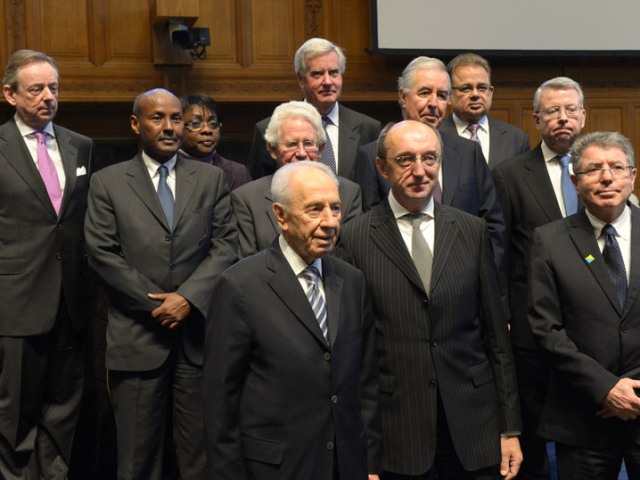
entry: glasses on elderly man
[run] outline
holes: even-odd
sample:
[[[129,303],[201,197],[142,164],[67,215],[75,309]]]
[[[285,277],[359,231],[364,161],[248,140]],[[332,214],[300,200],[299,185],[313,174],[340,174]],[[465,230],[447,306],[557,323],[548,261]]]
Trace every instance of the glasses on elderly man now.
[[[620,164],[610,166],[609,168],[603,168],[603,166],[593,166],[589,167],[583,171],[575,172],[576,175],[583,175],[591,178],[600,177],[606,170],[610,173],[613,178],[624,178],[628,176],[630,170],[634,168],[633,166],[624,165]]]
[[[438,163],[440,159],[440,155],[435,153],[426,153],[421,155],[411,155],[407,154],[401,155],[391,158],[387,158],[387,160],[393,160],[401,167],[406,169],[413,166],[417,159],[421,162],[423,166],[427,166],[431,167]]]
[[[309,140],[299,141],[301,142],[292,141],[283,143],[279,143],[279,145],[284,151],[289,152],[293,152],[298,150],[300,146],[308,153],[312,153],[317,152],[319,148],[317,143]]]
[[[206,122],[196,119],[185,123],[185,127],[194,132],[200,131],[204,128],[205,124],[208,125],[211,130],[216,130],[220,128],[222,124],[217,121],[218,120],[213,120]]]
[[[553,106],[541,111],[542,115],[548,118],[557,118],[561,116],[561,112],[564,110],[566,116],[571,118],[575,118],[579,117],[582,112],[582,108],[578,105],[573,105],[563,106]]]

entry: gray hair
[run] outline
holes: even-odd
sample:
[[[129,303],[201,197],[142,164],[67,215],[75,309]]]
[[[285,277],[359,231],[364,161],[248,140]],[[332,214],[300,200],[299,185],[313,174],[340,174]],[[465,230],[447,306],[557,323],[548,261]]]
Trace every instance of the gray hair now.
[[[420,56],[412,60],[403,71],[397,82],[399,90],[402,90],[406,95],[410,90],[414,81],[413,76],[416,71],[426,69],[432,69],[439,70],[447,74],[448,86],[448,94],[451,90],[451,83],[446,67],[443,62],[438,59],[424,56]]]
[[[308,121],[313,127],[317,135],[319,145],[324,145],[327,140],[326,133],[322,125],[322,119],[317,109],[308,103],[300,101],[291,101],[283,104],[276,107],[270,120],[264,136],[267,143],[273,146],[277,146],[280,136],[282,124],[289,119],[299,118]]]
[[[452,76],[457,68],[468,66],[477,66],[483,68],[488,74],[490,80],[491,78],[491,69],[489,63],[486,59],[479,55],[472,53],[464,53],[453,58],[447,65],[447,70],[450,76]]]
[[[580,171],[582,158],[584,152],[588,147],[595,146],[607,148],[618,148],[626,155],[629,166],[635,166],[635,157],[633,147],[629,139],[618,132],[612,132],[600,131],[586,134],[578,138],[574,143],[570,151],[572,166],[574,172]]]
[[[53,57],[49,56],[44,53],[27,49],[23,49],[15,52],[9,59],[5,68],[3,79],[3,85],[9,85],[13,91],[17,91],[19,84],[19,70],[22,68],[35,63],[48,63],[55,71],[59,82],[59,71],[56,63]]]
[[[157,88],[141,93],[135,98],[132,110],[132,114],[138,117],[140,114],[140,103],[144,97],[158,93],[165,93],[176,98],[180,103],[180,99],[172,93],[165,89],[161,88]],[[182,102],[181,105],[182,108]]]
[[[336,186],[339,187],[339,182],[336,176],[328,166],[319,162],[304,160],[305,161],[292,162],[282,166],[275,173],[272,179],[271,186],[271,196],[273,203],[279,203],[286,211],[291,205],[291,183],[294,176],[302,169],[315,169],[329,176]]]
[[[346,58],[342,49],[342,48],[327,40],[322,38],[311,38],[304,43],[296,52],[294,58],[294,68],[297,75],[303,76],[307,69],[307,62],[311,59],[321,55],[325,55],[334,52],[338,55],[340,74],[344,73],[346,66]]]
[[[540,97],[543,91],[547,89],[561,90],[562,89],[573,89],[578,93],[579,97],[580,108],[584,108],[584,94],[579,84],[569,77],[556,77],[542,83],[535,92],[533,102],[533,108],[535,113],[539,113],[540,105]]]

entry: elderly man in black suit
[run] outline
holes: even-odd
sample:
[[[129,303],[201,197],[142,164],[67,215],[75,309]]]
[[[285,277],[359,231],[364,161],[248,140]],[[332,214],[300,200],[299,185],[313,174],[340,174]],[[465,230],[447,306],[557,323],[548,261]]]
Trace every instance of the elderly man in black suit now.
[[[58,108],[59,73],[54,59],[40,52],[20,49],[9,58],[3,78],[3,93],[8,103],[16,108],[16,115],[0,127],[0,478],[10,479],[41,478],[67,478],[72,444],[80,407],[83,383],[83,338],[88,323],[87,298],[87,270],[82,230],[91,166],[92,140],[52,123]]]
[[[330,41],[320,38],[310,38],[295,52],[294,65],[297,79],[305,101],[315,107],[321,116],[323,125],[328,137],[327,143],[321,161],[331,167],[333,172],[343,177],[353,180],[355,173],[355,165],[358,147],[376,139],[380,131],[380,122],[370,117],[350,109],[338,102],[342,93],[343,77],[346,67],[346,58],[342,49]],[[273,173],[278,166],[267,150],[264,141],[264,135],[270,119],[266,118],[256,124],[248,164],[252,177],[256,179]]]
[[[341,203],[338,191],[338,181],[328,167],[317,162],[302,161],[285,165],[276,172],[271,183],[274,213],[282,233],[269,247],[230,268],[220,277],[213,294],[205,342],[205,411],[209,476],[210,480],[362,480],[377,478],[378,467],[374,461],[379,451],[379,429],[376,422],[378,379],[375,355],[375,332],[362,273],[343,261],[327,255],[333,248],[340,228]]]
[[[432,464],[436,465],[439,478],[445,480],[478,479],[495,480],[498,471],[504,479],[514,479],[522,459],[517,436],[520,429],[519,407],[509,336],[500,300],[497,272],[490,246],[488,227],[482,219],[434,201],[433,194],[437,183],[442,151],[439,134],[431,125],[409,120],[385,128],[380,137],[376,163],[381,173],[391,184],[390,194],[381,204],[344,226],[341,238],[340,253],[364,273],[371,296],[376,325],[380,381],[380,408],[382,420],[382,478],[387,480],[426,479]]]
[[[480,56],[472,53],[466,53],[457,56],[448,63],[447,67],[452,83],[452,87],[449,103],[453,114],[444,119],[439,127],[439,131],[449,133],[478,142],[481,146],[483,154],[491,170],[503,161],[530,150],[529,138],[527,134],[516,126],[501,121],[489,116],[494,90],[491,80],[491,69],[487,60]]]
[[[156,89],[140,94],[135,100],[130,121],[132,130],[140,137],[141,151],[133,159],[105,168],[94,175],[91,182],[85,230],[90,265],[103,280],[109,297],[106,362],[109,373],[109,386],[116,422],[118,445],[118,479],[161,479],[167,409],[173,410],[173,435],[180,478],[199,480],[205,477],[204,428],[201,390],[204,323],[208,313],[213,285],[218,275],[236,261],[237,233],[229,199],[229,190],[222,170],[200,162],[182,159],[178,154],[183,130],[182,107],[178,98],[166,90]]]
[[[326,135],[322,125],[320,116],[316,109],[306,102],[292,101],[278,106],[270,120],[265,136],[268,149],[273,159],[280,165],[305,160],[318,161],[322,152],[326,147]],[[238,222],[239,238],[239,257],[244,258],[269,246],[280,232],[279,225],[272,209],[271,184],[273,174],[251,182],[232,192],[231,201]],[[343,223],[362,213],[360,187],[346,178],[338,177]]]
[[[503,255],[504,221],[491,175],[479,144],[453,134],[440,132],[442,140],[442,163],[439,173],[438,184],[434,192],[434,197],[439,203],[457,208],[471,214],[482,218],[487,222],[491,238],[495,261],[499,265]],[[398,80],[399,101],[404,119],[418,121],[438,127],[443,119],[451,89],[450,79],[445,66],[440,60],[428,57],[417,57],[409,63]],[[363,210],[368,210],[386,198],[391,184],[376,167],[376,143],[372,142],[359,149],[356,171],[356,182],[361,185],[363,200]]]
[[[549,480],[550,471],[545,439],[537,433],[541,409],[546,395],[549,372],[547,363],[541,356],[535,343],[527,319],[528,273],[532,235],[535,228],[575,213],[579,201],[569,177],[569,150],[585,125],[584,95],[579,84],[570,78],[556,77],[541,84],[535,92],[533,101],[534,113],[533,119],[542,137],[541,143],[534,149],[497,165],[492,172],[505,220],[505,256],[499,273],[504,307],[508,317],[516,367],[524,428],[521,437],[524,459],[520,475],[522,480]],[[568,166],[563,168],[561,160]]]
[[[628,203],[636,177],[633,148],[630,141],[617,132],[594,132],[578,139],[570,150],[573,169],[572,180],[584,206],[576,214],[536,229],[533,235],[529,281],[529,306],[528,319],[535,339],[551,365],[551,376],[540,422],[540,434],[556,442],[558,479],[617,480],[623,458],[630,478],[640,479],[640,399],[637,394],[640,386],[640,211]]]

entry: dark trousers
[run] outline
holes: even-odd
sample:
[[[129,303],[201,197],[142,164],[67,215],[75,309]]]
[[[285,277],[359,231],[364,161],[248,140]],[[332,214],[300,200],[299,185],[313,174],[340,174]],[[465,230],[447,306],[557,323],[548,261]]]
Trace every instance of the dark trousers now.
[[[172,354],[159,369],[152,371],[134,372],[109,370],[110,393],[116,422],[118,451],[118,478],[136,480],[161,480],[162,472],[167,408],[172,408],[173,428],[173,437],[180,479],[185,480],[199,480],[206,477],[206,462],[204,446],[204,431],[202,390],[202,367],[192,364],[186,357],[180,340]]]
[[[62,299],[59,315],[53,329],[47,334],[29,337],[0,337],[0,478],[6,480],[52,478],[66,478],[69,467],[73,439],[81,402],[84,372],[83,353],[83,335],[72,329],[67,310]]]
[[[558,475],[559,480],[618,480],[623,458],[627,469],[628,479],[633,480],[640,480],[640,446],[635,443],[630,436],[622,433],[614,444],[606,448],[592,449],[577,447],[556,443],[556,448]]]

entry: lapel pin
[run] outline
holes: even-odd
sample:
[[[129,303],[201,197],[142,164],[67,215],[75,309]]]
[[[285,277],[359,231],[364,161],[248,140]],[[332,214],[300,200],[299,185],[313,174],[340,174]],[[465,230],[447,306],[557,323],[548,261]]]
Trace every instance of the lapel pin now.
[[[585,257],[585,261],[590,264],[591,263],[596,259],[590,254],[589,255]]]

